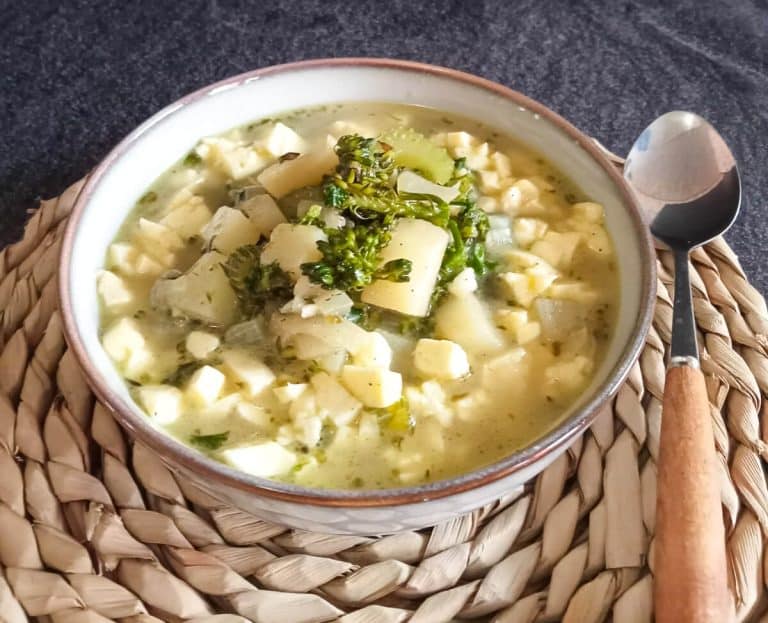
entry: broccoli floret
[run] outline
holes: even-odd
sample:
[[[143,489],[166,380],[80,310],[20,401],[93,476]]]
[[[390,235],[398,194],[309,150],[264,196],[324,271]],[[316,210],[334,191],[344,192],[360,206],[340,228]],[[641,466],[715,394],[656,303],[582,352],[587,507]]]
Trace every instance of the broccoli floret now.
[[[264,265],[260,264],[260,259],[264,243],[241,246],[232,253],[223,265],[223,269],[238,300],[242,313],[247,317],[251,317],[261,312],[269,301],[288,301],[292,296],[293,286],[290,276],[286,273],[275,263]]]

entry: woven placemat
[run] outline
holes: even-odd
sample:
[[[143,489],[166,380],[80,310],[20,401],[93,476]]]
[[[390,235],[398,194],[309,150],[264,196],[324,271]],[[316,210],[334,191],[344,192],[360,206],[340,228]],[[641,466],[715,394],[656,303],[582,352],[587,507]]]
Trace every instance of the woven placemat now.
[[[131,445],[105,408],[96,403],[63,339],[57,307],[56,274],[61,235],[82,181],[56,199],[44,202],[28,222],[23,239],[0,252],[0,621],[14,623],[33,619],[61,623],[116,621],[324,622],[364,623],[387,622],[436,623],[458,619],[492,620],[499,623],[564,622],[647,622],[651,620],[656,467],[665,355],[672,325],[670,255],[659,252],[659,291],[653,326],[640,359],[614,400],[582,438],[529,485],[482,509],[430,529],[384,537],[332,536],[284,529],[220,503],[171,472],[143,446]],[[763,564],[768,532],[768,488],[762,461],[767,458],[768,408],[761,397],[768,392],[768,316],[764,300],[747,281],[733,252],[720,238],[693,254],[694,303],[721,466],[722,497],[726,518],[730,588],[739,621],[758,620],[768,605]]]

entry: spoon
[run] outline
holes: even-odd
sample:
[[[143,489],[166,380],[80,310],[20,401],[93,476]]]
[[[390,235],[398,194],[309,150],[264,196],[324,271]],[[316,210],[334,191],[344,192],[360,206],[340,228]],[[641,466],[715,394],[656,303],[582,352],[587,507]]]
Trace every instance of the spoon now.
[[[652,234],[672,251],[674,259],[674,305],[670,360],[666,374],[658,465],[654,584],[655,619],[657,623],[726,623],[733,618],[731,601],[727,589],[727,574],[717,456],[704,377],[700,369],[688,267],[688,252],[728,230],[739,212],[741,190],[738,170],[732,154],[722,138],[708,122],[693,113],[676,111],[664,114],[647,127],[634,144],[625,163],[624,176],[634,191]]]

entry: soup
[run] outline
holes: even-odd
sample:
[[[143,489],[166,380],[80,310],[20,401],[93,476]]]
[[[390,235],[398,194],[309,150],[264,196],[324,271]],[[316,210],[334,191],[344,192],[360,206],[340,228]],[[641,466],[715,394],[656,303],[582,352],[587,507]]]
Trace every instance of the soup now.
[[[311,487],[374,488],[409,486],[454,476],[497,461],[546,433],[559,421],[589,383],[605,352],[614,326],[618,296],[613,246],[603,224],[603,210],[539,155],[476,121],[413,106],[355,103],[294,112],[204,139],[145,192],[108,250],[105,267],[96,280],[102,306],[102,344],[149,418],[179,441],[247,473]]]

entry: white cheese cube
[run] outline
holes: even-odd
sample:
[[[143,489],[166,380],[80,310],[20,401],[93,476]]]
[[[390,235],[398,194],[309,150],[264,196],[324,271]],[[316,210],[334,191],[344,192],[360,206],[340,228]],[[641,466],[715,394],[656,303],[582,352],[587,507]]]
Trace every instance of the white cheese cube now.
[[[510,301],[525,308],[530,307],[536,295],[532,290],[529,278],[526,274],[514,272],[506,272],[499,275],[499,280],[503,291]]]
[[[453,411],[447,403],[447,397],[440,383],[435,380],[429,380],[416,387],[410,386],[406,388],[405,394],[411,413],[416,415],[419,419],[427,417],[434,418],[443,426],[451,426],[453,419]]]
[[[122,317],[110,325],[104,333],[102,339],[102,344],[106,352],[115,363],[123,363],[128,360],[131,355],[138,351],[142,351],[146,350],[146,342],[143,334],[137,321],[132,318],[126,317]]]
[[[495,319],[498,326],[515,336],[519,329],[528,323],[528,310],[521,308],[508,308],[496,310]]]
[[[118,242],[110,245],[107,256],[107,267],[118,271],[125,275],[132,275],[135,271],[134,265],[139,253],[132,244],[125,242]]]
[[[222,354],[222,364],[227,373],[232,375],[236,381],[244,385],[244,389],[251,396],[256,396],[275,382],[275,376],[271,369],[254,356],[243,350],[228,350]]]
[[[312,416],[303,421],[300,426],[299,440],[307,446],[311,448],[317,445],[320,439],[322,431],[322,419],[318,416]]]
[[[377,415],[367,412],[360,417],[360,421],[358,425],[358,436],[361,441],[366,442],[378,442],[380,438],[380,430]]]
[[[220,345],[220,340],[216,335],[202,331],[193,331],[188,334],[185,343],[186,350],[197,359],[204,359]]]
[[[492,153],[489,157],[494,168],[502,178],[508,178],[512,173],[512,166],[510,158],[506,154],[497,151]]]
[[[254,225],[263,237],[268,237],[276,226],[287,221],[285,216],[280,208],[272,197],[266,194],[256,195],[238,204],[238,209],[242,211]]]
[[[282,404],[287,404],[299,398],[304,392],[308,388],[308,384],[304,383],[287,383],[287,384],[275,387],[272,390],[278,401]]]
[[[404,258],[410,260],[412,264],[408,282],[399,283],[386,280],[376,280],[364,289],[361,296],[362,301],[366,303],[412,316],[422,317],[428,315],[431,295],[436,282],[444,253],[449,241],[449,235],[445,230],[423,219],[398,219],[392,231],[390,241],[382,250],[380,256],[382,265],[391,260]]]
[[[324,175],[331,172],[338,163],[338,158],[331,146],[327,145],[319,149],[306,153],[295,159],[276,163],[263,170],[257,179],[272,196],[278,199],[297,189],[318,184],[322,181]]]
[[[261,255],[261,263],[265,265],[275,262],[285,271],[297,279],[301,276],[301,263],[317,261],[322,258],[322,254],[317,247],[317,241],[322,240],[327,240],[327,236],[320,228],[308,225],[294,225],[283,223],[276,226],[272,232],[270,240],[265,246]]]
[[[573,360],[562,362],[558,362],[545,369],[545,378],[548,383],[566,392],[572,392],[578,390],[587,382],[593,366],[592,360],[588,357],[581,355],[577,355]]]
[[[435,332],[437,337],[447,339],[457,343],[470,353],[480,355],[495,352],[504,347],[505,341],[503,335],[496,327],[486,306],[472,293],[461,297],[449,295],[438,308],[435,317]]]
[[[139,275],[148,276],[158,275],[164,271],[167,265],[163,265],[145,253],[140,253],[135,260],[134,268],[134,272]]]
[[[208,365],[204,365],[195,371],[189,380],[186,389],[186,393],[192,401],[204,405],[210,405],[214,403],[219,396],[223,388],[226,381],[225,375],[215,368]]]
[[[275,157],[279,157],[289,152],[300,153],[305,150],[305,142],[303,138],[292,129],[281,122],[277,122],[271,127],[262,143],[266,151]]]
[[[460,148],[455,150],[458,156],[462,156],[466,158],[466,164],[470,169],[477,170],[487,169],[490,165],[490,161],[488,157],[490,149],[489,145],[487,142],[465,149]]]
[[[413,353],[414,366],[421,375],[428,378],[447,379],[457,379],[469,374],[470,368],[466,352],[457,344],[449,340],[440,340],[423,338],[418,341]]]
[[[389,343],[385,337],[377,332],[367,332],[366,339],[362,340],[352,353],[352,360],[355,365],[370,367],[379,367],[388,368],[392,361],[393,352]]]
[[[536,296],[542,293],[558,278],[558,274],[548,266],[542,264],[528,269],[526,271],[526,275],[528,276],[531,290],[532,290]]]
[[[202,238],[215,250],[228,255],[241,246],[258,242],[260,235],[260,229],[239,209],[223,206],[216,211],[210,221],[202,231]]]
[[[580,202],[572,205],[573,217],[587,222],[597,224],[602,224],[604,217],[604,210],[602,205],[592,202]]]
[[[605,229],[602,225],[591,223],[583,223],[578,228],[581,233],[585,244],[588,249],[594,253],[604,256],[608,256],[612,254],[613,250],[613,245],[609,236]]]
[[[538,199],[540,194],[539,188],[534,183],[527,179],[523,178],[516,181],[504,190],[501,196],[501,208],[511,216],[516,215],[521,208],[527,204]]]
[[[401,374],[380,368],[375,368],[347,365],[342,369],[341,378],[342,382],[350,392],[366,406],[377,408],[387,407],[400,400],[402,393],[402,379]]]
[[[184,243],[177,233],[169,227],[161,223],[154,222],[144,218],[140,218],[137,225],[138,235],[147,252],[159,259],[163,259],[167,253],[171,253],[182,248]]]
[[[175,387],[167,385],[144,385],[135,389],[140,403],[149,416],[153,418],[158,424],[164,426],[169,425],[175,422],[181,414],[182,392]]]
[[[481,196],[477,201],[477,207],[485,212],[490,214],[499,212],[501,208],[499,201],[497,198],[489,196]]]
[[[558,283],[552,284],[546,294],[554,299],[565,299],[590,305],[595,303],[600,299],[599,294],[585,283],[577,282],[573,283]]]
[[[191,195],[187,200],[172,210],[162,218],[161,223],[171,229],[183,239],[187,239],[194,236],[199,235],[211,217],[211,213],[204,200],[201,196],[195,195]]]
[[[255,476],[267,478],[287,473],[296,463],[296,455],[274,441],[270,441],[243,447],[225,449],[220,453],[223,459],[238,469]]]
[[[531,253],[540,256],[551,265],[560,268],[567,268],[572,262],[575,251],[581,240],[581,234],[574,232],[562,233],[551,231],[547,231],[545,235],[531,245]]]
[[[316,403],[323,415],[332,419],[337,426],[343,426],[349,424],[362,408],[362,403],[351,394],[346,388],[327,372],[321,372],[312,376],[310,382],[314,390]],[[350,366],[344,366],[343,370]]]
[[[118,311],[122,308],[134,301],[134,295],[127,283],[121,277],[110,271],[101,271],[97,278],[97,289],[101,299],[105,307],[112,312]]]
[[[498,172],[494,171],[482,170],[484,171],[478,171],[478,176],[480,184],[480,190],[485,193],[494,193],[500,189],[500,177]]]
[[[547,231],[548,227],[547,223],[539,219],[527,217],[523,217],[514,219],[512,229],[516,242],[523,247],[528,247],[536,241],[544,236]]]
[[[203,143],[207,146],[204,157],[207,165],[234,180],[238,180],[253,174],[266,166],[271,159],[268,155],[261,153],[258,148],[252,145],[246,146],[241,146],[231,140],[220,138],[206,138]]]
[[[456,148],[457,147],[462,147],[467,148],[479,142],[474,136],[464,131],[457,132],[448,132],[443,135],[443,140],[446,147]]]
[[[485,363],[482,372],[484,386],[494,391],[503,392],[512,387],[514,381],[520,378],[522,369],[526,364],[526,350],[520,347],[515,347],[502,354],[497,356]]]
[[[478,283],[474,269],[467,267],[460,272],[450,283],[448,286],[448,291],[452,294],[459,297],[474,293],[478,288]]]

